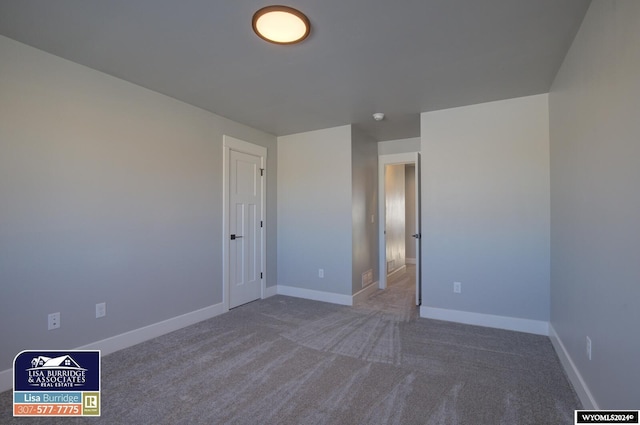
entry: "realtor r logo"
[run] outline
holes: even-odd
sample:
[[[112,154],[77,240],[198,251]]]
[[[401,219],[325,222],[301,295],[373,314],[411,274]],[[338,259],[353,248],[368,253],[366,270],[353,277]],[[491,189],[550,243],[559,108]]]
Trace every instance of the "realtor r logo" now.
[[[85,392],[83,395],[83,415],[91,415],[100,416],[100,410],[99,403],[100,405],[99,397],[99,393],[89,393]]]
[[[84,407],[87,408],[97,408],[97,396],[86,396],[84,402]]]

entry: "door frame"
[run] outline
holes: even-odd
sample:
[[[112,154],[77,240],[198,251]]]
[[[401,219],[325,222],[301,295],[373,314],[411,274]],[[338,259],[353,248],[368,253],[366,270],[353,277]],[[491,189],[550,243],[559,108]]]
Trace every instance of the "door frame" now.
[[[230,179],[230,151],[236,151],[260,157],[260,166],[263,171],[261,181],[261,195],[260,215],[263,225],[260,229],[261,233],[261,268],[262,272],[261,285],[261,299],[266,298],[266,281],[267,277],[266,262],[266,227],[267,223],[266,216],[266,184],[267,172],[266,168],[267,152],[267,148],[244,141],[227,135],[223,135],[223,235],[222,239],[223,249],[223,303],[224,311],[228,311],[230,306],[230,292],[229,255],[230,245],[229,212],[229,201],[230,195],[228,186]]]
[[[386,221],[386,202],[385,183],[386,165],[415,164],[416,170],[416,197],[415,201],[418,212],[416,220],[419,224],[421,221],[420,212],[421,208],[420,203],[420,180],[421,176],[420,167],[420,152],[409,152],[405,153],[380,155],[378,159],[378,202],[379,246],[379,289],[386,289],[387,285],[386,248],[386,237],[385,233]],[[416,253],[416,289],[417,293],[421,293],[421,251],[419,248]],[[420,237],[417,240],[417,246],[421,246]],[[420,234],[420,225],[416,231]],[[420,302],[417,298],[415,302]]]

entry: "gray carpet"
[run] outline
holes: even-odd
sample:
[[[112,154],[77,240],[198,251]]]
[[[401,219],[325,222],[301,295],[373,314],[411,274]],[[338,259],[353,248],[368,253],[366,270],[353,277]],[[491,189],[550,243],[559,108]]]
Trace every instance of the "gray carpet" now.
[[[11,392],[0,393],[0,423],[205,424],[509,424],[573,424],[573,410],[581,406],[562,369],[547,337],[416,318],[411,281],[405,278],[353,308],[281,296],[276,296],[240,307],[225,314],[104,357],[102,361],[102,418],[11,418]]]

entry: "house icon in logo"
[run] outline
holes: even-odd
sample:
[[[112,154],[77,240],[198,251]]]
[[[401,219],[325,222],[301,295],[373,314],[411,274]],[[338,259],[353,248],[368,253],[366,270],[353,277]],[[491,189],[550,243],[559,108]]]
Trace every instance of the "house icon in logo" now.
[[[78,369],[85,370],[69,355],[64,355],[62,356],[53,358],[42,356],[34,357],[31,361],[32,369]]]

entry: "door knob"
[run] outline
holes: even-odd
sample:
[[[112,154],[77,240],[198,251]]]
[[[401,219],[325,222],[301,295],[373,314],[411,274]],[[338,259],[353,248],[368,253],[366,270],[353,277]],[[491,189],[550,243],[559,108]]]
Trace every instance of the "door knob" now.
[[[412,237],[418,239],[422,238],[421,237],[421,234],[419,233],[415,233],[417,234],[413,234]]]
[[[230,237],[231,241],[232,240],[238,239],[244,237],[240,235],[231,234]]]

